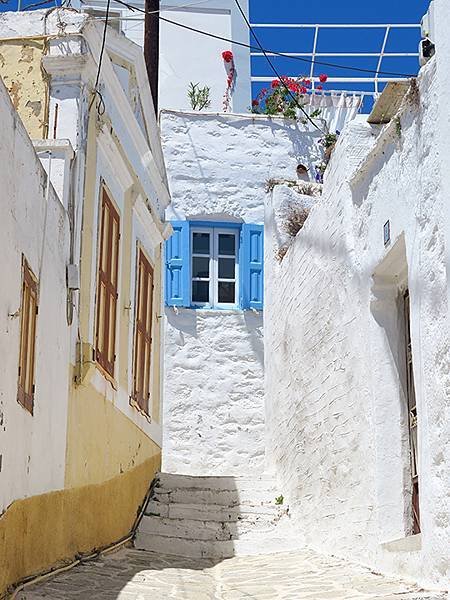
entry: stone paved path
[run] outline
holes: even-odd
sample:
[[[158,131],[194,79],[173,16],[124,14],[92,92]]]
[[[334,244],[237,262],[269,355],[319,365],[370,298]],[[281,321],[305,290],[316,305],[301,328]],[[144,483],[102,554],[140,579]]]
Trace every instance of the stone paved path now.
[[[347,599],[370,600],[443,600],[447,598],[446,594],[428,593],[398,580],[375,575],[368,570],[334,558],[325,557],[312,552],[290,553],[252,557],[238,557],[218,562],[164,556],[132,549],[126,549],[77,567],[46,582],[19,593],[17,598],[21,600],[115,600],[304,600],[338,600]]]

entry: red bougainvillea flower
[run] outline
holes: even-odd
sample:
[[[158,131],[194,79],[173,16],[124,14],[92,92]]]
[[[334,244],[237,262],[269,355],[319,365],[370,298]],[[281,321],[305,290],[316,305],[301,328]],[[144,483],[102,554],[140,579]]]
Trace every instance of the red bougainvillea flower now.
[[[326,74],[320,74],[319,79],[321,83],[325,83],[327,81],[328,77]]]
[[[280,83],[281,82],[277,79],[276,79],[272,81],[271,86],[274,89],[278,87],[279,87]]]
[[[300,90],[300,85],[294,82],[292,83],[290,83],[289,86],[288,85],[290,91],[294,93],[298,93]]]
[[[257,99],[253,99],[252,104],[253,107],[255,107],[259,106],[259,101]]]
[[[323,90],[323,86],[322,85],[318,85],[317,84],[316,89],[320,91],[321,90]]]
[[[261,96],[265,96],[268,92],[268,89],[266,88],[262,88],[260,94]]]
[[[222,57],[225,62],[230,63],[233,59],[233,54],[231,51],[227,50],[227,51],[222,52]]]
[[[300,94],[305,94],[309,91],[308,90],[305,86],[301,86],[303,87],[300,87]]]
[[[310,79],[307,79],[303,80],[303,82],[304,86],[309,87],[313,84],[312,83]]]

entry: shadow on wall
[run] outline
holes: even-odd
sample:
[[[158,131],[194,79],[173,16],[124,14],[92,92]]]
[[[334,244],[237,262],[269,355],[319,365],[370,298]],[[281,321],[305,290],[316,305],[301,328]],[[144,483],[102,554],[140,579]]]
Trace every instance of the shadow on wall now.
[[[259,312],[248,311],[244,311],[244,320],[250,336],[250,342],[256,358],[262,367],[264,365],[264,351],[263,322],[263,314]]]
[[[165,309],[166,316],[168,323],[171,327],[179,332],[179,339],[177,342],[179,346],[184,346],[185,342],[185,335],[198,339],[197,326],[197,311],[183,308],[179,309],[175,307],[170,307],[166,306]]]
[[[198,339],[197,323],[198,325],[197,310],[193,309],[175,309],[167,306],[165,310],[168,324],[174,329],[178,331],[178,335],[177,344],[181,347],[185,345],[185,336]],[[247,329],[249,334],[250,343],[255,354],[257,360],[262,367],[264,364],[264,343],[262,327],[263,323],[262,313],[250,311],[236,311],[236,314],[242,314]]]

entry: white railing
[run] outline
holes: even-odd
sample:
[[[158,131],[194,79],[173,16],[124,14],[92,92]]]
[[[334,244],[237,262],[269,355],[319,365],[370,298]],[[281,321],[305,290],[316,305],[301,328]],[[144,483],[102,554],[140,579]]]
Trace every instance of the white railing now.
[[[384,58],[393,57],[397,58],[410,57],[419,57],[419,52],[386,52],[390,34],[395,29],[420,29],[420,24],[296,24],[292,23],[282,24],[271,23],[265,24],[256,23],[251,25],[255,30],[256,35],[258,35],[258,29],[268,28],[313,30],[314,34],[310,52],[280,52],[287,57],[297,57],[304,58],[311,62],[309,69],[309,76],[312,82],[312,89],[315,89],[318,78],[313,76],[316,60],[338,64],[340,58],[358,58],[363,57],[378,58],[376,68],[372,74],[365,73],[362,77],[350,76],[336,77],[332,76],[328,78],[328,83],[337,83],[341,84],[352,83],[373,83],[373,91],[357,91],[351,88],[348,92],[377,97],[380,91],[379,84],[391,81],[402,81],[415,74],[408,73],[390,76],[385,76],[383,71],[392,71],[388,68],[382,68]],[[321,29],[379,29],[384,30],[380,50],[375,52],[319,52],[318,49],[320,41],[319,37]],[[270,82],[275,77],[271,73],[268,77],[252,76],[252,82]],[[264,56],[263,52],[252,50],[250,56]],[[274,57],[280,55],[274,52],[266,51],[267,56]],[[299,73],[290,74],[283,72],[282,74],[295,78]],[[348,72],[352,72],[352,67],[343,66]],[[327,89],[325,93],[332,93],[336,91]],[[292,60],[292,71],[296,61]],[[399,69],[391,69],[395,72]],[[345,91],[340,88],[339,92]]]

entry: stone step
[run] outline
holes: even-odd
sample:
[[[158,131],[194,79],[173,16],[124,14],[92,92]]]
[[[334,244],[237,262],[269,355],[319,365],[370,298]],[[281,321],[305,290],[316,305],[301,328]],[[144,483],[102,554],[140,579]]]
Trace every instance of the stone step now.
[[[233,522],[239,520],[254,520],[258,518],[268,518],[274,521],[287,511],[284,507],[273,504],[269,505],[239,505],[231,507],[215,504],[203,504],[163,503],[150,499],[145,510],[145,514],[151,516],[157,516],[174,519],[185,519],[199,521],[228,522]]]
[[[199,504],[213,504],[227,506],[231,507],[239,505],[270,505],[275,504],[275,499],[276,495],[272,491],[262,490],[244,490],[236,491],[211,489],[191,488],[182,488],[168,489],[156,485],[153,490],[153,499],[162,503]]]
[[[297,550],[301,547],[296,541],[283,536],[273,536],[257,535],[249,536],[244,539],[222,541],[194,540],[169,537],[146,533],[139,530],[136,536],[135,545],[136,549],[151,551],[164,554],[187,557],[221,559],[237,556],[268,554]]]
[[[254,532],[259,534],[270,535],[275,529],[277,525],[277,521],[269,518],[263,518],[259,516],[251,520],[247,519],[228,522],[191,520],[187,519],[175,519],[153,516],[144,516],[140,526],[140,530],[145,533],[159,535],[167,537],[179,538],[197,540],[209,540],[213,541],[224,540],[222,541],[239,539]]]
[[[263,475],[254,477],[244,476],[235,477],[227,476],[196,476],[162,473],[158,473],[156,477],[159,488],[169,491],[180,488],[214,490],[230,491],[251,490],[267,491],[275,494],[277,485],[273,477]]]

